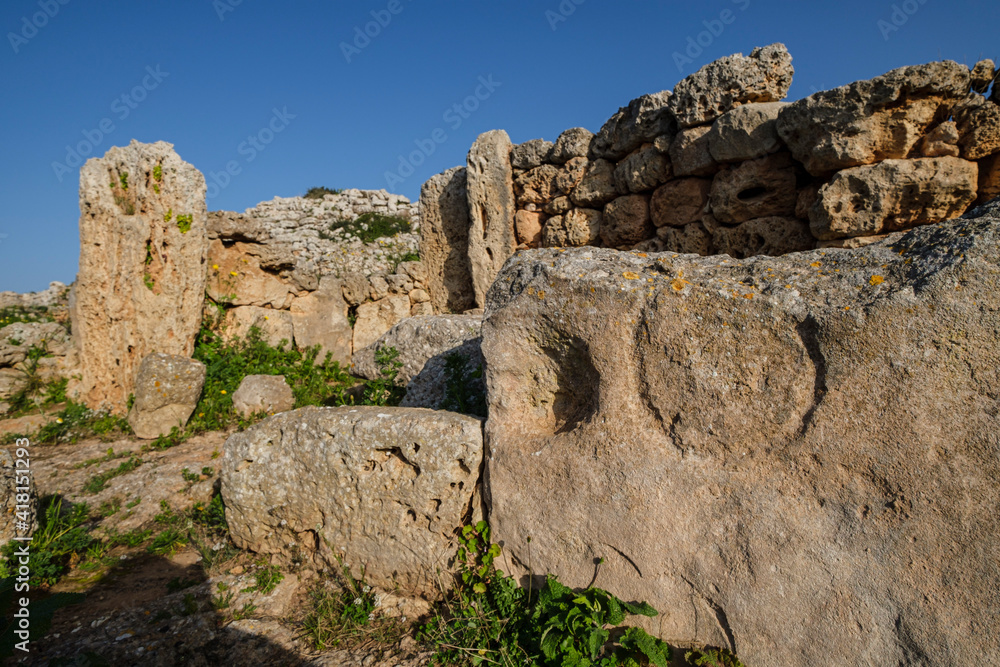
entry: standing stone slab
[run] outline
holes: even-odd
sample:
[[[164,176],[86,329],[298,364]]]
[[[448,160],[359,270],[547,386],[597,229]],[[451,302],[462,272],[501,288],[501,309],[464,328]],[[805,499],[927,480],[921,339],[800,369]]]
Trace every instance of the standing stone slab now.
[[[420,201],[421,220],[420,235],[420,257],[426,268],[428,289],[435,312],[461,312],[475,307],[475,297],[472,288],[472,276],[469,258],[469,212],[467,192],[467,170],[463,167],[456,167],[432,177],[422,185]]]
[[[469,257],[476,307],[483,307],[487,290],[507,258],[512,255],[517,244],[514,225],[515,209],[512,168],[510,163],[511,141],[504,130],[493,130],[479,136],[468,153],[468,182],[467,191],[470,222],[469,233]]]
[[[470,513],[483,455],[481,420],[452,413],[410,408],[363,407],[309,408],[280,414],[230,437],[225,446],[221,476],[227,518],[233,539],[240,548],[288,557],[303,552],[329,567],[337,568],[339,555],[355,576],[389,591],[397,584],[408,592],[430,596],[438,593],[438,569],[447,570],[447,561],[454,553],[453,533]]]
[[[290,315],[295,343],[298,348],[303,349],[319,345],[321,348],[317,360],[322,363],[327,353],[331,353],[333,360],[345,367],[349,364],[353,349],[352,343],[354,334],[348,316],[348,307],[343,295],[343,282],[332,276],[324,276],[320,281],[319,289],[303,297],[296,298],[291,304]]]
[[[135,383],[135,401],[128,415],[128,421],[136,436],[142,439],[154,439],[162,435],[169,434],[175,426],[183,429],[194,410],[202,393],[206,376],[206,368],[201,362],[181,356],[154,353],[144,358],[141,362]]]
[[[80,199],[80,235],[81,251],[72,318],[83,379],[73,389],[90,408],[106,408],[122,415],[141,359],[154,352],[190,356],[200,327],[206,284],[206,187],[203,175],[191,165],[181,160],[169,143],[141,144],[134,141],[127,147],[112,147],[104,157],[89,160],[81,170]]]

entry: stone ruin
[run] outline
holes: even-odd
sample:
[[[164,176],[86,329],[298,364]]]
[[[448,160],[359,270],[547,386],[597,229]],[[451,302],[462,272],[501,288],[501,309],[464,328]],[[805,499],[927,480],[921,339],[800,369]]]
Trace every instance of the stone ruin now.
[[[957,217],[975,202],[982,203],[1000,194],[1000,98],[995,88],[989,100],[985,95],[994,76],[994,63],[985,60],[971,69],[948,60],[899,69],[789,103],[782,102],[792,81],[792,59],[783,45],[775,44],[711,63],[667,91],[642,96],[614,114],[596,135],[583,128],[568,129],[553,143],[538,138],[515,146],[502,130],[483,134],[469,151],[468,164],[432,177],[420,195],[423,214],[422,251],[435,308],[456,312],[484,306],[485,293],[500,267],[517,249],[586,246],[653,252],[726,254],[736,259],[814,249],[859,247],[884,238],[886,234]]]

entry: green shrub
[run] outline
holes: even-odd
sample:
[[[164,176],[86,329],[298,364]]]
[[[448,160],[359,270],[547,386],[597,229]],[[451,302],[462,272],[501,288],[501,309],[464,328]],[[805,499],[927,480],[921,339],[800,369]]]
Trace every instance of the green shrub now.
[[[306,199],[323,199],[325,195],[338,195],[344,192],[340,189],[331,189],[324,187],[312,187],[302,196]]]
[[[61,496],[44,498],[40,505],[38,530],[33,534],[30,548],[29,561],[30,574],[29,586],[53,585],[68,569],[73,556],[83,556],[96,540],[89,534],[87,524],[91,515],[87,503],[77,503],[64,512]],[[16,569],[14,552],[22,543],[15,541],[10,541],[0,549],[0,553],[5,559],[0,565],[0,578],[13,576]]]
[[[446,357],[445,374],[446,379],[444,400],[441,409],[486,418],[487,412],[485,389],[482,379],[483,369],[481,364],[473,371],[468,370],[468,358],[457,352],[452,352]]]
[[[399,386],[397,382],[397,376],[403,364],[398,361],[399,351],[394,347],[383,347],[376,348],[375,359],[379,374],[378,378],[367,383],[363,394],[365,404],[380,406],[394,406],[399,404],[405,394],[405,389]]]
[[[83,492],[87,494],[95,494],[104,490],[107,486],[108,482],[112,479],[137,469],[143,462],[141,458],[137,457],[133,454],[125,461],[121,463],[118,467],[91,477],[84,485]]]
[[[15,323],[36,323],[53,322],[56,320],[47,307],[35,306],[11,306],[9,307],[0,308],[0,329]]]
[[[502,555],[501,546],[491,543],[489,528],[484,521],[463,528],[455,561],[459,576],[456,586],[437,615],[419,629],[417,638],[437,648],[431,664],[475,664],[488,663],[509,666],[530,664],[545,667],[639,667],[646,664],[667,667],[671,652],[669,645],[637,627],[616,628],[630,615],[656,616],[656,610],[646,603],[628,603],[601,589],[592,587],[574,592],[552,576],[547,577],[544,587],[535,595],[495,569],[494,560]]]
[[[365,243],[370,243],[379,238],[393,236],[399,233],[409,232],[412,228],[409,220],[396,216],[388,216],[373,212],[369,212],[361,215],[353,220],[344,220],[331,224],[329,231],[343,230],[344,235],[357,238]],[[321,238],[332,239],[337,238],[325,233],[321,233]]]

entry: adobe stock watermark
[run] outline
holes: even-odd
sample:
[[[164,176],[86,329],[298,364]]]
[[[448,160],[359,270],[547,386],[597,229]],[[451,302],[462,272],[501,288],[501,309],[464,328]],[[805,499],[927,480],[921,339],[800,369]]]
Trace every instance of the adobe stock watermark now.
[[[385,8],[380,10],[372,10],[370,14],[373,20],[365,23],[363,27],[361,25],[355,26],[351,44],[343,40],[339,46],[348,64],[366,48],[390,25],[394,17],[403,12],[405,6],[401,0],[389,0]]]
[[[67,145],[65,159],[61,162],[52,162],[52,168],[60,184],[66,175],[74,173],[83,163],[102,143],[111,134],[116,130],[114,119],[109,116],[100,120],[93,129],[82,129],[83,138],[74,145]],[[113,99],[110,105],[110,113],[120,121],[125,121],[170,74],[161,70],[160,65],[146,67],[146,73],[139,83],[126,92]]]
[[[901,27],[907,23],[910,18],[917,13],[922,6],[926,4],[927,0],[905,0],[898,4],[892,4],[888,20],[884,19],[877,20],[876,25],[883,37],[883,41],[888,41],[892,33],[899,31]]]
[[[222,171],[216,172],[210,171],[206,174],[207,190],[207,199],[212,199],[216,197],[231,184],[233,178],[241,174],[246,164],[250,164],[275,140],[276,136],[284,131],[297,116],[288,112],[287,107],[280,109],[274,107],[269,121],[262,128],[255,133],[250,135],[236,147],[236,151],[238,155],[242,156],[242,160],[229,160]]]
[[[587,0],[561,0],[557,8],[558,12],[550,9],[545,11],[544,16],[550,26],[552,31],[556,31],[560,24],[567,21],[570,16],[575,13],[577,7],[583,4]]]
[[[22,17],[19,32],[8,32],[8,39],[15,54],[19,53],[20,49],[38,35],[40,30],[47,26],[50,20],[60,13],[61,7],[67,5],[71,0],[40,0],[37,4],[41,11]]]
[[[438,127],[429,133],[428,138],[413,140],[417,148],[406,155],[399,155],[399,165],[395,171],[386,171],[384,175],[386,179],[387,187],[390,191],[415,173],[416,168],[420,166],[436,151],[437,147],[448,140],[448,135],[444,128]],[[470,96],[444,110],[442,119],[452,131],[457,131],[463,124],[503,83],[494,80],[493,75],[478,77],[478,85]]]
[[[26,437],[15,440],[16,451],[14,449],[15,494],[14,492],[15,508],[14,518],[15,533],[12,540],[19,543],[7,563],[7,569],[14,574],[14,591],[24,595],[16,600],[14,605],[16,609],[13,616],[13,633],[20,641],[14,643],[14,648],[25,653],[29,652],[28,646],[30,638],[30,601],[27,595],[30,591],[30,557],[31,529],[36,519],[32,512],[31,504],[30,471],[31,467],[29,446],[30,442]]]
[[[242,4],[243,0],[213,0],[212,5],[216,12],[220,22],[224,22],[227,14],[235,11],[236,8]]]
[[[686,41],[686,47],[683,53],[679,51],[673,51],[672,56],[679,73],[683,73],[685,67],[694,64],[696,58],[698,58],[723,34],[727,27],[735,22],[739,14],[731,9],[724,9],[719,13],[718,17],[702,21],[702,25],[705,29],[693,36],[689,35]],[[733,5],[738,8],[739,12],[744,12],[751,6],[751,0],[730,0]]]

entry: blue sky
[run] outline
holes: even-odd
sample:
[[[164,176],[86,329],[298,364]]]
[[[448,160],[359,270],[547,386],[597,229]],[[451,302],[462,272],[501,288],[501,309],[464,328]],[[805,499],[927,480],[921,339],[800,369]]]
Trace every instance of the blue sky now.
[[[0,290],[42,290],[50,280],[73,281],[78,260],[78,159],[103,155],[111,145],[166,140],[219,187],[210,189],[209,209],[243,210],[269,198],[302,194],[310,186],[386,188],[416,200],[421,183],[435,173],[464,162],[468,148],[479,132],[505,128],[516,143],[541,136],[553,141],[563,129],[580,125],[596,131],[619,106],[642,94],[671,88],[683,77],[716,58],[781,40],[790,48],[796,71],[789,99],[877,75],[896,67],[948,58],[971,65],[983,57],[1000,58],[1000,2],[935,0],[818,2],[753,0],[714,0],[707,2],[580,0],[439,1],[387,0],[348,2],[237,0],[177,0],[152,3],[117,0],[5,0],[0,8],[0,155]]]

